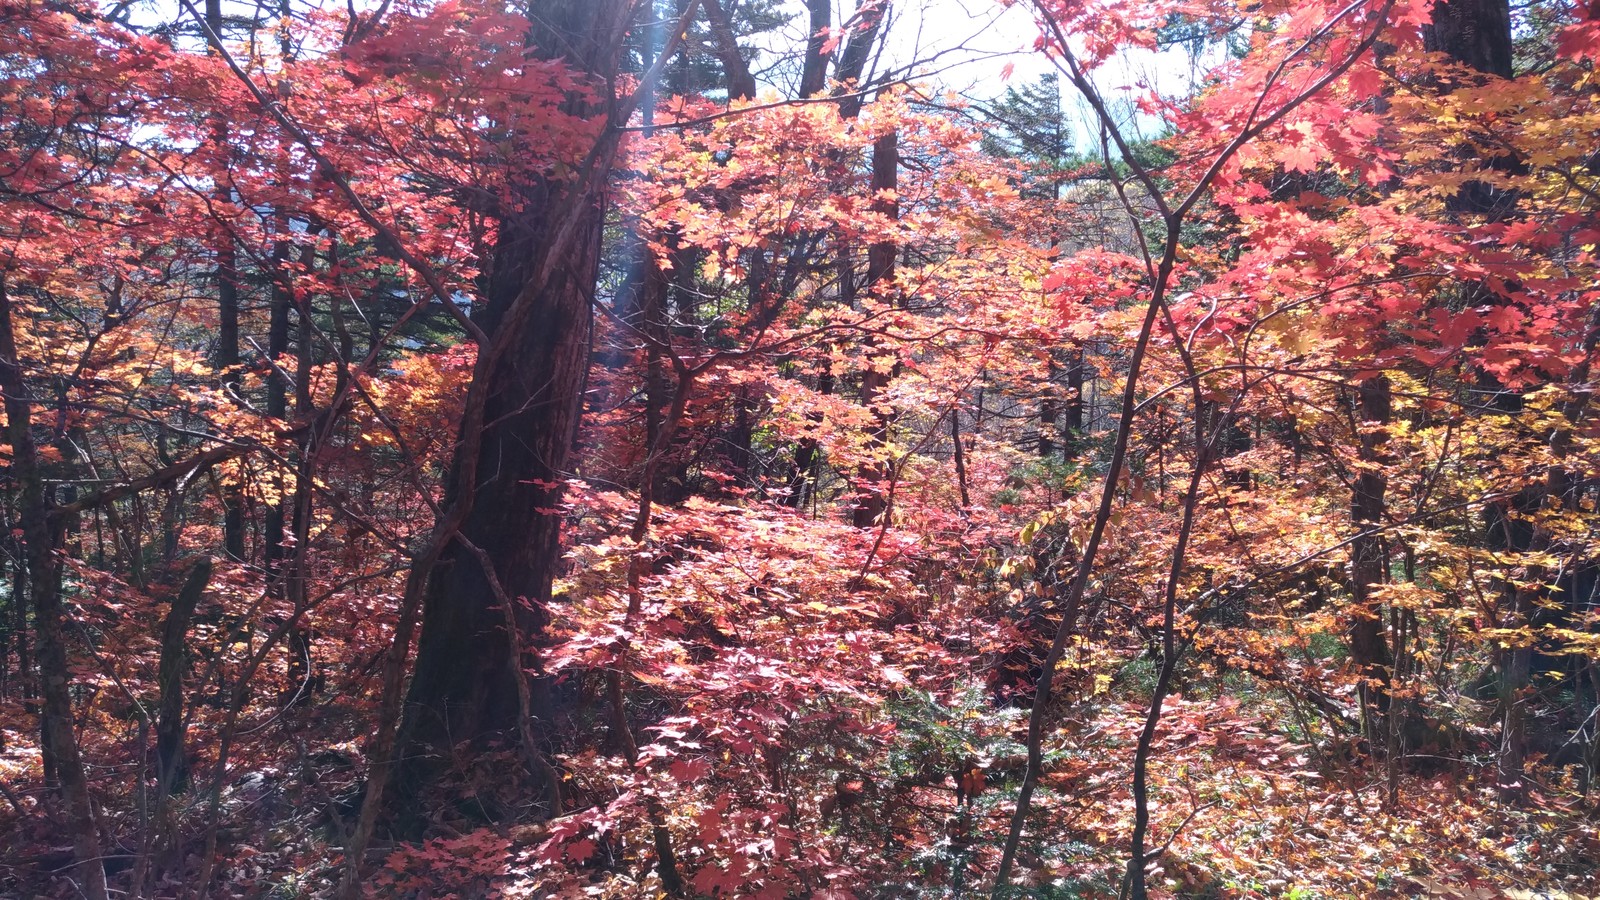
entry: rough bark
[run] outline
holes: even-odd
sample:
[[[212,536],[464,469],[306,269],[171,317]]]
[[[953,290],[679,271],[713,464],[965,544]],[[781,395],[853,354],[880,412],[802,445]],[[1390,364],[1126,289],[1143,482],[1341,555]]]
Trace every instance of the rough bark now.
[[[1509,79],[1513,76],[1513,60],[1509,0],[1440,0],[1433,8],[1430,25],[1424,30],[1424,45],[1428,50],[1447,54],[1452,59],[1478,71]]]
[[[447,506],[468,508],[459,530],[464,539],[444,547],[424,593],[419,646],[400,733],[395,783],[400,825],[415,824],[414,805],[424,787],[439,775],[454,745],[515,741],[520,730],[517,680],[540,666],[535,651],[548,620],[546,611],[560,557],[562,485],[579,418],[592,334],[589,298],[597,280],[602,222],[600,178],[559,180],[530,176],[514,187],[515,202],[507,203],[475,322],[490,339],[493,357],[482,365],[484,402],[481,433],[462,436],[447,496]],[[615,72],[625,3],[614,0],[561,0],[541,5],[530,19],[530,51],[543,58],[562,58],[578,72],[603,79]],[[519,601],[516,624],[524,658],[512,660],[502,610],[484,566],[465,549],[469,545],[486,553],[505,592]],[[555,712],[547,683],[536,676],[530,703],[547,740]],[[566,113],[587,118],[602,111],[574,98]]]
[[[16,650],[17,662],[15,679],[18,685],[17,693],[22,698],[24,710],[30,714],[38,714],[36,683],[34,677],[33,657],[31,652],[28,625],[27,580],[27,569],[20,561],[23,555],[21,544],[13,537],[7,541],[5,549],[12,562],[11,581],[13,612],[13,633]],[[6,529],[8,533],[12,530],[9,524]]]

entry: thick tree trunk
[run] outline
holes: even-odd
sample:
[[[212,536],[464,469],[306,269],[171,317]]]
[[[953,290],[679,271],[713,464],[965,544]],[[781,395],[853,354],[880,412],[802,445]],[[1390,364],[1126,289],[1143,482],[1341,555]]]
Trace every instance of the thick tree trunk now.
[[[863,82],[869,60],[877,46],[890,5],[890,0],[866,0],[860,9],[849,40],[839,58],[835,79],[839,84],[841,119],[856,119],[863,104],[866,86]]]
[[[588,360],[589,314],[587,297],[597,271],[600,218],[597,209],[576,211],[587,220],[579,227],[588,235],[575,250],[571,268],[558,273],[501,363],[490,374],[492,390],[486,405],[473,507],[461,529],[466,538],[486,552],[510,596],[523,600],[517,624],[524,646],[531,650],[548,621],[545,610],[560,557],[562,485],[575,433]],[[418,655],[408,698],[402,742],[408,747],[398,783],[401,795],[454,744],[515,735],[518,710],[516,680],[524,670],[538,666],[534,658],[512,660],[502,635],[503,619],[484,568],[456,543],[444,552],[425,599]],[[540,259],[539,244],[548,238],[533,222],[507,222],[496,257],[496,284],[491,288],[489,334],[504,324],[493,321],[519,288],[520,262]],[[554,711],[546,691],[535,695],[535,712],[547,729]]]
[[[729,14],[718,0],[703,0],[714,39],[716,56],[723,65],[727,83],[729,101],[755,99],[757,84],[740,51]]]
[[[298,463],[292,491],[264,511],[262,552],[268,591],[273,600],[287,600],[297,611],[306,603],[303,556],[309,544],[312,469],[311,452],[317,429],[305,429],[298,441]],[[266,383],[266,413],[275,420],[288,421],[290,378],[279,366],[290,349],[291,313],[296,305],[286,266],[292,249],[287,242],[280,242],[274,249],[273,260],[276,270],[270,301],[267,354],[272,369]],[[308,686],[313,685],[314,651],[310,627],[298,621],[287,637],[288,677],[282,700],[287,705],[305,700]],[[309,352],[298,355],[295,382],[306,385],[311,379]],[[298,392],[294,409],[298,418],[311,415],[311,397],[304,391]],[[315,266],[315,250],[309,245],[302,256],[307,266]],[[310,322],[304,311],[300,311],[302,327]],[[308,329],[301,327],[300,341],[308,338]],[[285,526],[292,523],[292,541]]]
[[[646,449],[646,458],[640,478],[640,491],[651,500],[662,493],[663,467],[658,464],[671,441],[670,434],[663,439],[663,430],[669,398],[666,351],[669,335],[666,317],[666,306],[670,283],[652,257],[649,274],[640,298],[640,323],[645,339],[645,431],[643,445]]]
[[[832,0],[807,0],[809,34],[804,58],[802,75],[798,91],[799,98],[808,98],[818,93],[825,87],[829,55],[823,51],[829,39],[824,30],[831,28]]]
[[[1509,5],[1508,0],[1440,0],[1433,8],[1430,26],[1424,29],[1424,44],[1427,50],[1445,53],[1454,60],[1478,71],[1508,79],[1513,77],[1513,56]]]
[[[413,804],[422,789],[439,775],[452,747],[464,743],[480,747],[498,740],[514,744],[521,730],[518,680],[540,668],[536,650],[546,627],[553,579],[559,566],[562,490],[581,409],[591,342],[590,296],[597,280],[603,220],[599,179],[555,181],[531,176],[515,188],[514,211],[502,219],[484,295],[474,319],[489,337],[493,354],[483,365],[485,400],[482,433],[462,436],[446,504],[468,508],[459,532],[465,539],[446,546],[427,584],[417,656],[400,736],[395,788],[401,826],[415,823]],[[530,49],[543,58],[563,58],[581,73],[603,77],[614,73],[625,4],[616,0],[563,0],[543,4],[531,15]],[[531,708],[547,740],[555,712],[547,682],[537,676],[531,692]],[[524,658],[513,659],[494,580],[518,603],[516,627]],[[602,111],[575,99],[566,112],[586,118]],[[482,561],[467,546],[483,551]]]

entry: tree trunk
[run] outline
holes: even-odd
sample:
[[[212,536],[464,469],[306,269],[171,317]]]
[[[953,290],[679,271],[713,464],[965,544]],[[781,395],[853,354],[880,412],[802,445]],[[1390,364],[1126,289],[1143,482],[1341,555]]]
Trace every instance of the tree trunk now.
[[[815,438],[803,438],[796,443],[793,454],[794,472],[789,484],[786,502],[797,511],[804,509],[806,503],[815,497],[822,457],[820,444]],[[835,380],[831,371],[826,369],[818,377],[817,394],[827,396],[833,392]],[[823,421],[821,413],[810,413],[807,420],[819,424]]]
[[[6,550],[12,561],[11,596],[13,607],[13,631],[16,648],[17,664],[15,677],[18,687],[16,693],[21,697],[24,711],[29,714],[38,714],[36,683],[28,630],[27,577],[26,567],[21,561],[23,557],[23,546],[14,537],[6,539]],[[11,534],[11,528],[8,524],[6,531]],[[50,774],[46,772],[47,781]]]
[[[183,677],[187,664],[187,635],[196,607],[209,582],[213,565],[209,557],[202,557],[191,569],[182,587],[173,600],[163,626],[158,682],[160,690],[156,728],[156,750],[158,783],[163,794],[181,793],[189,786],[189,762],[184,746],[185,731]]]
[[[953,460],[957,482],[961,513],[964,517],[971,505],[968,487],[968,480],[965,459],[965,451],[960,423],[960,408],[958,403],[949,412],[950,433],[953,447]]]
[[[71,676],[63,637],[62,564],[58,551],[64,534],[58,519],[51,515],[51,502],[44,485],[44,475],[32,434],[32,404],[17,351],[8,287],[0,280],[0,391],[4,396],[7,441],[11,444],[11,474],[17,484],[30,598],[34,615],[37,659],[42,698],[41,737],[45,769],[58,779],[72,837],[80,890],[90,900],[106,900],[107,890],[97,826],[75,732],[70,690]]]
[[[215,364],[223,372],[222,383],[225,392],[234,392],[239,384],[239,297],[236,247],[230,228],[218,221],[213,246],[217,261],[215,275],[218,293],[219,325]],[[221,497],[224,509],[224,551],[232,559],[243,560],[245,555],[243,496],[237,485],[225,485]],[[205,0],[205,17],[207,28],[220,38],[223,31],[221,0]],[[218,153],[225,153],[230,146],[227,118],[218,116],[212,125],[212,140]],[[220,178],[213,193],[219,214],[233,202],[232,190]],[[221,47],[211,46],[210,53],[220,55]]]
[[[809,32],[798,94],[800,98],[808,98],[820,92],[825,86],[829,54],[823,52],[829,37],[823,32],[831,26],[832,0],[807,0],[809,19]]]
[[[1454,60],[1478,71],[1508,79],[1513,78],[1513,58],[1510,16],[1508,0],[1439,0],[1433,8],[1430,25],[1424,29],[1424,47],[1431,51],[1445,53]]]
[[[1066,400],[1062,425],[1062,439],[1065,453],[1070,457],[1076,456],[1080,448],[1082,436],[1085,426],[1085,406],[1083,398],[1085,367],[1085,351],[1080,345],[1072,351],[1071,360],[1066,375]]]
[[[890,0],[867,0],[858,12],[859,22],[839,58],[835,78],[839,83],[840,105],[840,118],[847,120],[855,119],[863,104],[866,85],[862,83],[869,58],[878,44],[879,37],[890,6]]]
[[[1048,461],[1056,457],[1058,449],[1057,439],[1061,414],[1061,409],[1057,398],[1055,381],[1060,373],[1060,367],[1052,353],[1047,363],[1046,375],[1042,385],[1042,396],[1040,401],[1039,432],[1037,447],[1038,456],[1043,460]]]
[[[740,52],[731,20],[727,11],[718,0],[703,0],[713,36],[716,55],[723,65],[727,83],[729,101],[754,99],[756,92],[756,82]]]
[[[395,796],[402,827],[417,825],[414,806],[421,790],[441,773],[452,747],[464,742],[478,748],[495,741],[515,742],[520,731],[518,679],[540,669],[536,651],[546,627],[553,579],[560,562],[562,486],[579,419],[591,344],[590,296],[597,281],[603,218],[600,173],[590,172],[562,181],[529,175],[512,189],[516,195],[501,223],[482,298],[474,318],[491,340],[479,372],[485,397],[482,433],[461,435],[446,502],[467,508],[459,533],[486,556],[505,592],[520,601],[516,624],[525,658],[513,659],[504,633],[505,619],[486,567],[459,540],[445,547],[427,583],[416,661],[400,734]],[[604,80],[615,72],[626,4],[613,0],[563,0],[539,5],[528,37],[532,53],[547,59],[562,58],[580,72]],[[548,739],[555,710],[547,681],[537,677],[530,704]],[[586,118],[604,111],[574,97],[564,112]]]
[[[287,418],[289,384],[285,374],[278,369],[281,359],[288,351],[290,318],[293,296],[287,285],[288,274],[284,269],[290,250],[288,242],[279,242],[274,250],[273,259],[278,269],[272,290],[266,353],[272,370],[266,384],[266,410],[268,416],[281,421]],[[285,524],[284,505],[281,501],[265,510],[263,533],[263,557],[269,590],[281,590],[281,566],[285,553]]]
[[[1364,733],[1374,744],[1384,734],[1383,717],[1388,711],[1391,658],[1386,638],[1384,620],[1375,590],[1387,581],[1387,551],[1385,541],[1375,533],[1357,536],[1351,543],[1350,581],[1354,618],[1349,631],[1351,660],[1360,679],[1358,693]],[[1380,374],[1359,382],[1356,414],[1361,468],[1356,475],[1352,499],[1352,524],[1359,532],[1382,526],[1385,517],[1387,479],[1381,468],[1384,460],[1383,448],[1392,411],[1391,385],[1386,377]]]
[[[1440,52],[1483,76],[1509,79],[1514,76],[1510,14],[1508,0],[1442,0],[1434,6],[1430,25],[1424,29],[1424,45],[1428,50]],[[1533,648],[1516,647],[1497,653],[1502,735],[1498,761],[1502,786],[1511,791],[1520,781],[1526,749],[1525,704],[1532,668]],[[1455,212],[1493,222],[1505,221],[1516,212],[1517,192],[1500,189],[1482,180],[1464,182],[1449,206]],[[1507,509],[1491,517],[1486,539],[1501,550],[1524,551],[1531,550],[1536,536]],[[1526,626],[1542,591],[1508,583],[1501,595],[1508,619],[1502,624],[1513,628]],[[1511,412],[1521,408],[1521,395],[1505,389],[1495,378],[1479,373],[1479,387],[1494,394],[1496,406]],[[1504,305],[1511,302],[1481,283],[1469,286],[1468,305]],[[1521,511],[1536,510],[1543,499],[1543,485],[1527,485],[1512,504]],[[1517,173],[1524,165],[1514,156],[1499,156],[1487,163],[1494,170]],[[1438,87],[1446,93],[1456,86],[1445,82]]]
[[[588,358],[589,316],[587,296],[597,271],[600,218],[597,209],[576,211],[587,220],[579,227],[589,235],[574,252],[573,269],[559,273],[514,341],[514,348],[492,371],[477,464],[479,474],[472,509],[460,531],[488,554],[511,597],[523,599],[517,624],[526,648],[543,632],[560,550],[562,483],[576,429]],[[433,767],[423,757],[444,754],[453,744],[516,734],[517,696],[515,679],[536,660],[510,660],[501,633],[503,619],[482,566],[454,543],[443,554],[425,599],[416,664],[409,692],[401,746],[409,746],[397,785],[404,797],[408,780]],[[539,244],[548,239],[536,221],[507,221],[496,256],[496,283],[489,297],[491,321],[520,287],[511,279],[522,261],[539,259]],[[535,711],[548,729],[552,712],[549,698],[540,691]]]
[[[832,94],[837,97],[840,119],[850,121],[858,117],[863,104],[859,83],[869,58],[880,37],[882,22],[888,10],[889,0],[875,0],[860,9],[858,22],[843,53],[839,55],[835,79],[840,85]],[[800,94],[808,97],[820,90],[826,78],[827,55],[821,51],[826,39],[817,36],[830,20],[829,0],[808,0],[812,27],[812,39],[808,46]],[[814,498],[821,461],[820,446],[813,439],[801,439],[794,450],[795,473],[790,485],[788,502],[797,510]],[[846,242],[838,246],[839,304],[847,308],[855,302],[857,289],[852,248]],[[833,372],[825,371],[819,376],[818,393],[829,394],[834,388]],[[859,507],[851,516],[857,524],[876,519],[873,510]],[[874,187],[881,177],[878,149],[875,144],[873,178]],[[894,254],[892,244],[887,260],[878,260],[892,272]],[[875,389],[863,383],[862,394],[864,404]],[[890,176],[898,175],[896,162]],[[869,257],[869,278],[873,262]]]
[[[898,133],[890,131],[877,139],[873,147],[871,184],[874,211],[894,220],[898,218],[898,203],[894,196],[898,183]],[[888,511],[889,498],[883,485],[889,474],[887,461],[880,461],[864,468],[858,475],[861,483],[857,490],[853,518],[855,526],[864,528],[879,524]],[[878,402],[879,396],[892,377],[892,371],[873,358],[873,342],[867,341],[868,368],[863,377],[860,396],[862,405],[874,410],[876,419],[871,442],[881,449],[886,443],[894,412]],[[898,245],[892,240],[873,242],[868,251],[867,290],[882,299],[882,286],[893,281]]]

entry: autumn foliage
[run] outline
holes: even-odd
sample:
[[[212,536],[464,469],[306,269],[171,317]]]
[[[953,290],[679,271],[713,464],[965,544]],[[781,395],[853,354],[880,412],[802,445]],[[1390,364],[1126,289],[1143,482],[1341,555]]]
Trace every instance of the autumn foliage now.
[[[898,52],[890,0],[841,9],[722,0],[223,4],[0,1],[0,894],[56,897],[1558,897],[1600,892],[1600,439],[1591,405],[1600,340],[1600,10],[1557,0],[1031,2],[1041,80],[960,96]],[[1186,88],[1123,83],[1127,59],[1174,60],[1188,47]]]

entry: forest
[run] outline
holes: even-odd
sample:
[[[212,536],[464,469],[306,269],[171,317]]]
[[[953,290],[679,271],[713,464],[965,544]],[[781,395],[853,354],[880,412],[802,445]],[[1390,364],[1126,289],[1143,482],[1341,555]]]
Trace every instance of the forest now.
[[[0,0],[0,896],[55,898],[1452,898],[1577,898],[1600,895],[1600,320],[1600,1],[1560,0],[1004,0],[448,0]],[[916,44],[916,32],[994,13],[1027,32],[1005,56]],[[948,70],[963,58],[982,72],[964,89]],[[1138,60],[1187,79],[1130,76]]]

